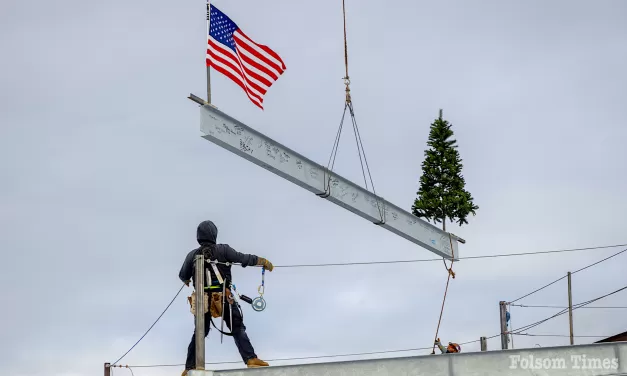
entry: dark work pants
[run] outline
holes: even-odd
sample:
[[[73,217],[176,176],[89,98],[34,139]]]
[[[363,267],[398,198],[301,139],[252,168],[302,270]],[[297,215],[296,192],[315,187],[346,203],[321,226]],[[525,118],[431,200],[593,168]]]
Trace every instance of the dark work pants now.
[[[241,356],[245,364],[250,359],[257,357],[253,347],[246,333],[246,328],[243,322],[243,319],[236,302],[232,307],[226,302],[223,314],[224,322],[229,329],[233,334],[233,338]],[[195,369],[195,330],[187,350],[186,369]],[[212,318],[209,310],[205,315],[205,337],[207,336],[212,325],[210,321]],[[221,325],[220,319],[216,318],[214,322],[219,329]],[[232,309],[232,313],[233,325],[231,325],[229,311],[230,306]],[[226,333],[230,331],[222,330]],[[221,334],[217,331],[215,332],[219,334]]]

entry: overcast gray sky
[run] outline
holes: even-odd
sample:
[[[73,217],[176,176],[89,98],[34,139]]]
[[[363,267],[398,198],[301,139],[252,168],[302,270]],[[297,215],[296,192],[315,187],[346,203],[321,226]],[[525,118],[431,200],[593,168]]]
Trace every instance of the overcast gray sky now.
[[[201,1],[60,1],[3,1],[0,7],[2,70],[0,77],[0,236],[1,262],[0,374],[20,376],[101,374],[103,362],[116,360],[144,333],[181,286],[177,275],[185,254],[196,246],[195,232],[198,222],[211,218],[219,227],[219,240],[242,252],[259,254],[278,264],[343,262],[431,258],[433,254],[200,138],[198,107],[186,98],[187,94],[205,95],[205,4]],[[627,1],[390,1],[347,0],[349,59],[355,110],[377,191],[390,201],[409,210],[416,194],[429,126],[441,107],[456,132],[468,187],[480,209],[468,226],[451,230],[467,240],[460,256],[536,251],[626,243],[627,110]],[[436,327],[447,274],[441,262],[425,263],[295,269],[279,268],[266,276],[267,309],[259,314],[245,306],[245,321],[255,349],[263,359],[430,347]],[[214,103],[225,112],[320,163],[327,161],[343,109],[343,55],[341,1],[216,0],[214,4],[236,21],[250,37],[276,50],[288,68],[266,95],[264,112],[255,107],[236,84],[217,74],[212,75]],[[512,300],[567,273],[622,250],[617,248],[550,255],[459,261],[450,289],[440,331],[442,341],[464,342],[499,333],[498,300]],[[121,364],[183,364],[194,321],[185,298],[192,290],[186,287],[166,315]],[[574,303],[606,294],[627,284],[626,253],[573,276]],[[610,335],[627,330],[625,310],[581,310],[574,312],[575,335]],[[346,127],[336,165],[337,171],[358,183],[360,170],[350,128]],[[207,361],[236,361],[240,359],[232,340],[211,333],[207,343]],[[566,305],[565,279],[520,303]],[[253,296],[260,281],[259,269],[233,268],[239,290]],[[512,321],[515,328],[550,315],[554,310],[513,307]],[[514,347],[565,345],[569,338],[515,337]],[[566,314],[529,332],[540,334],[569,334]],[[178,374],[183,367],[135,370],[135,376]],[[625,292],[605,299],[597,305],[625,305]],[[499,338],[489,341],[489,349],[499,348]],[[463,346],[463,351],[478,351],[478,344]],[[592,338],[577,338],[576,343],[592,343]]]

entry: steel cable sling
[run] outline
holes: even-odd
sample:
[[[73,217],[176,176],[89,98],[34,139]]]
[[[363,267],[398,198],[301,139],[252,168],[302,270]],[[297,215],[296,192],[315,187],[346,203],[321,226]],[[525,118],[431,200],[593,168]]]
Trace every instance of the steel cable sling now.
[[[331,190],[332,180],[331,173],[334,167],[346,113],[347,109],[350,114],[358,152],[362,174],[366,190],[368,190],[368,180],[372,188],[373,194],[378,198],[367,160],[361,137],[355,116],[350,90],[350,80],[348,70],[348,60],[347,37],[345,0],[343,0],[342,4],[344,28],[344,52],[345,74],[343,78],[345,86],[345,104],[344,109],[326,169],[324,173],[324,186],[325,192],[317,195],[323,198],[328,198],[331,194]],[[382,202],[377,198],[376,203],[379,214],[380,220],[374,224],[380,225],[385,223],[386,215]],[[367,171],[368,179],[366,176]]]

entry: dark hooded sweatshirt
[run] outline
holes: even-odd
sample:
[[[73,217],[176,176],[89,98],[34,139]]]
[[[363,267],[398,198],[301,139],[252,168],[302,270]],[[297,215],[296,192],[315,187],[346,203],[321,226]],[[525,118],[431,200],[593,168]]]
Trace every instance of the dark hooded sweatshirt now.
[[[212,260],[216,260],[220,262],[241,263],[242,267],[257,265],[258,260],[258,256],[250,254],[244,254],[237,251],[232,248],[227,244],[216,244],[218,230],[214,223],[210,221],[205,221],[200,223],[197,229],[197,240],[200,245],[200,247],[189,252],[186,257],[179,273],[179,278],[184,282],[191,280],[193,281],[194,271],[194,258],[204,250],[209,250]],[[223,278],[232,281],[231,274],[231,267],[223,264],[216,264]],[[205,287],[209,286],[211,282],[205,278]],[[206,265],[211,269],[210,264]],[[213,284],[217,284],[216,280]]]

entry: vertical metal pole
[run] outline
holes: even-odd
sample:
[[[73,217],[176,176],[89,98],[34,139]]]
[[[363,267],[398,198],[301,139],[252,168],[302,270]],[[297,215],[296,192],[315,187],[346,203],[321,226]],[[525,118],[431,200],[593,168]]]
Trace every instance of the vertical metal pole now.
[[[111,372],[110,363],[104,363],[104,376],[110,376],[111,374]]]
[[[507,323],[508,327],[512,328],[513,326],[511,316],[511,305],[510,307],[508,303],[507,307],[509,308],[510,316],[509,320]],[[510,333],[509,332],[509,337],[511,341],[512,347],[510,348],[514,349],[515,348],[514,343],[514,335]]]
[[[207,73],[206,71],[207,79],[207,101],[210,105],[211,103],[211,87],[210,70],[211,70],[210,66],[207,66]]]
[[[202,254],[195,256],[195,271],[194,284],[196,297],[195,328],[195,343],[196,369],[200,370],[204,370],[205,360],[205,324],[204,316],[205,318],[204,295],[204,269],[205,271],[204,262],[204,256]]]
[[[507,332],[506,308],[506,303],[505,301],[501,301],[499,302],[500,312],[500,317],[501,339],[501,348],[504,349],[508,349]]]
[[[487,338],[483,336],[481,338],[480,336],[480,341],[481,351],[487,351]]]
[[[211,92],[210,67],[208,64],[206,68],[207,90],[207,103],[211,104],[212,99],[211,98]],[[210,27],[210,4],[209,0],[207,0],[207,33],[206,37],[208,38],[209,37]]]
[[[567,272],[568,286],[568,296],[569,314],[570,336],[570,344],[574,346],[574,338],[573,325],[572,304],[572,298],[571,277],[571,272]]]

